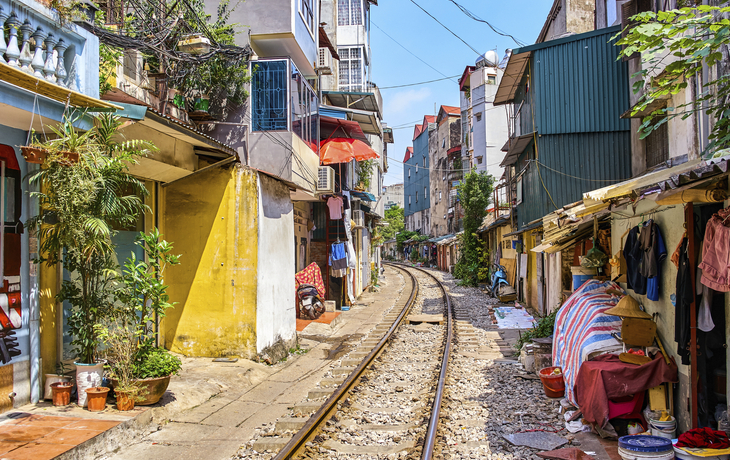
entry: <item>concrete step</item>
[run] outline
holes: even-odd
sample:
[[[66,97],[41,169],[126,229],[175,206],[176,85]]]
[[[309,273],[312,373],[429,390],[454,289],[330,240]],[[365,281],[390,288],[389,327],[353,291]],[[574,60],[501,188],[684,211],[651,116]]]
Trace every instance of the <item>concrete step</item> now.
[[[286,431],[297,431],[301,430],[304,426],[308,419],[309,418],[303,417],[288,417],[286,418],[281,418],[277,420],[275,428],[277,433],[282,433]]]
[[[258,438],[254,443],[252,447],[255,451],[260,452],[269,451],[273,451],[277,452],[287,444],[290,438],[274,436],[264,436]]]

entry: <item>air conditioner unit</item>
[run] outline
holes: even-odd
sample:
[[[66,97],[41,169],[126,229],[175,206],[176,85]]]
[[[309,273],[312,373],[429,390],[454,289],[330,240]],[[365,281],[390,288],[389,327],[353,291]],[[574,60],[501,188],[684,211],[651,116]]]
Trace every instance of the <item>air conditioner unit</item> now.
[[[334,193],[335,172],[333,168],[328,166],[320,166],[318,169],[318,179],[317,183],[316,192],[321,193]]]
[[[353,218],[356,227],[364,227],[365,218],[364,217],[364,211],[360,210],[354,210],[353,213]]]
[[[332,75],[332,55],[330,50],[326,47],[322,47],[318,49],[318,53],[317,66],[315,70],[319,75]]]

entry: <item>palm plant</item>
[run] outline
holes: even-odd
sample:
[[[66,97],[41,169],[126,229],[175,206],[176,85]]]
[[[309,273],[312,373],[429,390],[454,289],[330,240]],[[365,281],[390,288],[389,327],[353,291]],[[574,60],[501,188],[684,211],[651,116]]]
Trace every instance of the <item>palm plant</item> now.
[[[29,181],[37,189],[30,194],[38,200],[41,212],[27,221],[26,225],[39,236],[39,256],[36,262],[42,262],[52,266],[61,262],[72,275],[70,280],[65,280],[57,296],[58,301],[68,300],[73,307],[68,323],[80,363],[93,363],[99,341],[95,328],[112,310],[117,265],[114,256],[114,245],[111,239],[116,232],[113,228],[123,228],[134,224],[140,215],[148,209],[141,198],[148,193],[142,182],[128,174],[128,167],[140,157],[157,150],[152,143],[142,140],[125,141],[118,132],[123,124],[119,117],[109,114],[102,114],[94,118],[94,127],[85,133],[79,133],[74,126],[75,119],[66,118],[60,127],[52,129],[57,137],[43,144],[50,151],[41,168],[30,175]],[[71,163],[61,151],[77,153],[79,161]]]

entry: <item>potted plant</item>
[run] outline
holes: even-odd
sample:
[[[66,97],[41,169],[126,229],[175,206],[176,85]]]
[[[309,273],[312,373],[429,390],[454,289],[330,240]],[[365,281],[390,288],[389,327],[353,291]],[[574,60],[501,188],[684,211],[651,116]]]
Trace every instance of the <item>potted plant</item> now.
[[[66,406],[70,404],[71,392],[73,385],[70,381],[59,381],[51,384],[50,386],[52,393],[52,400],[54,406]]]
[[[117,410],[124,411],[132,410],[141,393],[139,385],[134,378],[134,364],[138,349],[138,337],[126,322],[125,318],[116,321],[106,328],[100,328],[100,335],[105,344],[105,355],[109,372],[109,376],[112,381],[116,398]]]
[[[138,140],[123,141],[118,132],[122,124],[120,118],[110,114],[102,114],[94,119],[94,126],[85,133],[79,133],[74,126],[75,120],[66,118],[60,128],[54,129],[58,137],[41,144],[50,151],[41,168],[30,175],[29,181],[38,191],[31,193],[38,201],[41,212],[27,221],[27,226],[39,236],[39,257],[34,261],[52,266],[61,262],[70,275],[63,283],[55,299],[60,302],[67,301],[71,304],[71,312],[67,320],[72,345],[77,352],[76,367],[79,404],[85,406],[87,389],[101,384],[102,365],[97,360],[97,348],[100,342],[96,327],[112,314],[118,267],[111,238],[115,233],[114,228],[123,228],[132,225],[146,208],[141,198],[147,191],[142,182],[127,173],[128,165],[155,148],[150,142]],[[70,163],[57,151],[68,151],[78,155],[79,161]]]
[[[155,228],[147,234],[140,233],[135,243],[144,249],[146,260],[137,260],[133,252],[122,268],[121,285],[117,292],[117,299],[126,312],[126,319],[131,324],[135,324],[134,331],[137,338],[137,349],[134,362],[133,375],[142,395],[136,403],[140,405],[149,405],[158,402],[167,389],[171,376],[181,370],[181,362],[179,358],[169,353],[166,349],[155,347],[156,334],[153,326],[157,321],[165,316],[166,310],[174,306],[169,300],[167,292],[168,286],[164,284],[164,272],[168,266],[179,264],[179,256],[171,254],[172,244],[161,238],[159,230]]]
[[[85,392],[87,396],[88,402],[87,406],[89,411],[96,412],[103,411],[106,407],[106,401],[110,388],[106,387],[98,386],[94,386],[96,387],[86,388]]]
[[[56,374],[45,374],[44,399],[52,399],[53,395],[51,385],[58,382],[66,382],[70,383],[72,379],[66,375],[66,365],[61,360],[56,367]]]

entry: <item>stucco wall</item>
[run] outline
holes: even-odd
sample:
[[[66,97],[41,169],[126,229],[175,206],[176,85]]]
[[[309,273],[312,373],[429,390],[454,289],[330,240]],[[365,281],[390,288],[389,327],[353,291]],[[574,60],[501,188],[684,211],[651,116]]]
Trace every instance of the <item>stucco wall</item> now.
[[[256,268],[258,264],[258,205],[257,174],[245,167],[235,166],[228,168],[215,168],[179,181],[167,187],[165,195],[165,239],[173,242],[176,253],[182,254],[181,265],[169,268],[167,279],[171,301],[179,303],[168,314],[161,327],[171,350],[190,356],[212,357],[229,356],[252,357],[256,352],[256,309],[257,301]],[[291,236],[289,245],[294,244]]]
[[[267,176],[260,174],[258,185],[259,189],[258,200],[258,249],[260,256],[256,265],[244,266],[244,270],[257,267],[257,307],[256,320],[258,353],[279,340],[290,341],[294,338],[296,331],[295,293],[294,286],[295,262],[294,243],[293,207],[287,186]]]

